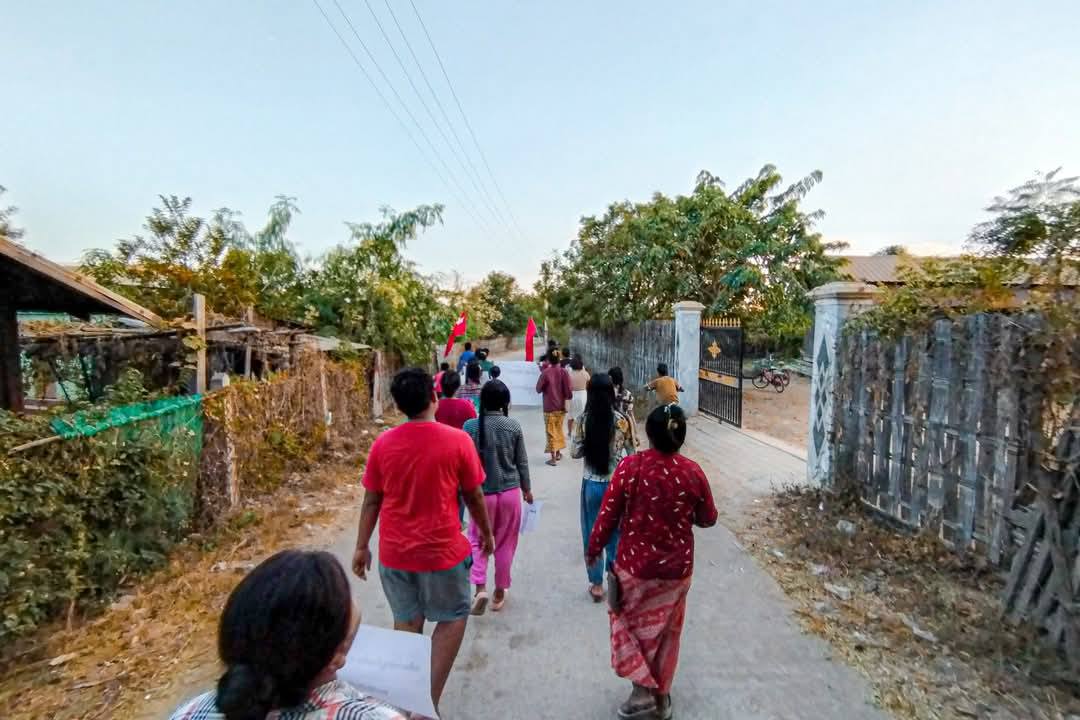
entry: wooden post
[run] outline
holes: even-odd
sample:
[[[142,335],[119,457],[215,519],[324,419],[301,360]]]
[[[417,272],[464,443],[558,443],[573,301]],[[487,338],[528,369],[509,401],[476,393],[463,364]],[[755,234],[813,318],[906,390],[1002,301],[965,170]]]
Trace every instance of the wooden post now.
[[[252,346],[249,332],[245,339],[244,368],[244,375],[245,379],[250,379],[252,372]],[[248,326],[252,326],[254,319],[253,306],[248,306],[245,311],[245,321]]]
[[[196,393],[205,395],[207,388],[207,357],[205,344],[206,340],[206,320],[205,297],[201,294],[194,294],[193,299],[193,312],[197,335],[202,341],[201,346],[197,351],[196,368]]]
[[[235,416],[236,412],[233,400],[232,391],[227,388],[222,391],[225,393],[224,402],[225,419],[223,425],[225,441],[225,466],[226,492],[230,508],[239,505],[241,499],[239,481],[238,468],[233,431],[235,427]]]
[[[326,373],[324,353],[320,350],[316,350],[318,366],[320,389],[320,401],[323,421],[326,425],[327,431],[326,437],[328,442],[330,437],[330,429],[333,423],[333,419],[329,406]]]
[[[21,372],[17,314],[14,306],[0,305],[0,408],[21,412],[24,408]]]

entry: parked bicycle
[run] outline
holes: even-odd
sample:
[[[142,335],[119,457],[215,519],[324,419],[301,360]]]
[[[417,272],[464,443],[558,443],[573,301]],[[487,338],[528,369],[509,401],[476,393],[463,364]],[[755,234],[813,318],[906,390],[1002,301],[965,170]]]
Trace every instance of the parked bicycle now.
[[[786,387],[790,384],[790,374],[787,369],[778,368],[774,366],[764,366],[759,371],[751,380],[752,384],[759,389],[763,389],[771,385],[777,393],[782,393]]]

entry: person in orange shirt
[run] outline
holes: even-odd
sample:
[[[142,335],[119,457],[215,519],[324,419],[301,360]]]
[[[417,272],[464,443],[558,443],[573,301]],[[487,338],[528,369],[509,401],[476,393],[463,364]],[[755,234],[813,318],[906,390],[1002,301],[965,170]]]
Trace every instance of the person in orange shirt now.
[[[663,405],[677,404],[679,402],[678,393],[684,391],[684,388],[673,378],[669,376],[666,363],[658,363],[657,370],[658,377],[653,380],[646,386],[648,390],[652,390],[656,392],[658,402]]]

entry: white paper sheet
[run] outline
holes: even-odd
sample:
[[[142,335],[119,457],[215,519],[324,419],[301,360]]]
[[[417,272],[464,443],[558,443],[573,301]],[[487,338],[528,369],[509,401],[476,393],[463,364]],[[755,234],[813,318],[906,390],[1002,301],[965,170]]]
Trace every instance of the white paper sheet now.
[[[338,673],[338,677],[373,697],[399,708],[431,718],[438,718],[431,699],[431,642],[428,636],[361,624],[346,660],[346,664]]]
[[[543,501],[537,500],[532,504],[525,506],[525,510],[522,519],[521,528],[520,533],[524,534],[532,532],[538,528]]]

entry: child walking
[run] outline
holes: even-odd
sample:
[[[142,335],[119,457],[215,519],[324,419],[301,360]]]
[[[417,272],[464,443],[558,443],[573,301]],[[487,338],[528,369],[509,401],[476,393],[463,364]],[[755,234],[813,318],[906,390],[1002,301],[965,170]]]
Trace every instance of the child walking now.
[[[490,605],[493,611],[502,611],[511,582],[511,568],[519,537],[522,515],[522,501],[533,504],[527,454],[522,429],[517,421],[509,417],[510,391],[502,381],[492,380],[485,384],[480,395],[481,412],[479,418],[467,421],[463,429],[472,437],[484,468],[485,478],[482,488],[494,538],[495,589]],[[476,526],[470,523],[468,536],[474,552],[470,580],[475,586],[472,615],[482,615],[488,606],[487,581],[488,558],[483,551],[483,538]]]
[[[646,386],[648,390],[655,390],[658,403],[664,405],[677,404],[679,401],[678,393],[684,391],[684,388],[673,378],[669,376],[667,363],[659,363],[657,367],[657,377]]]

